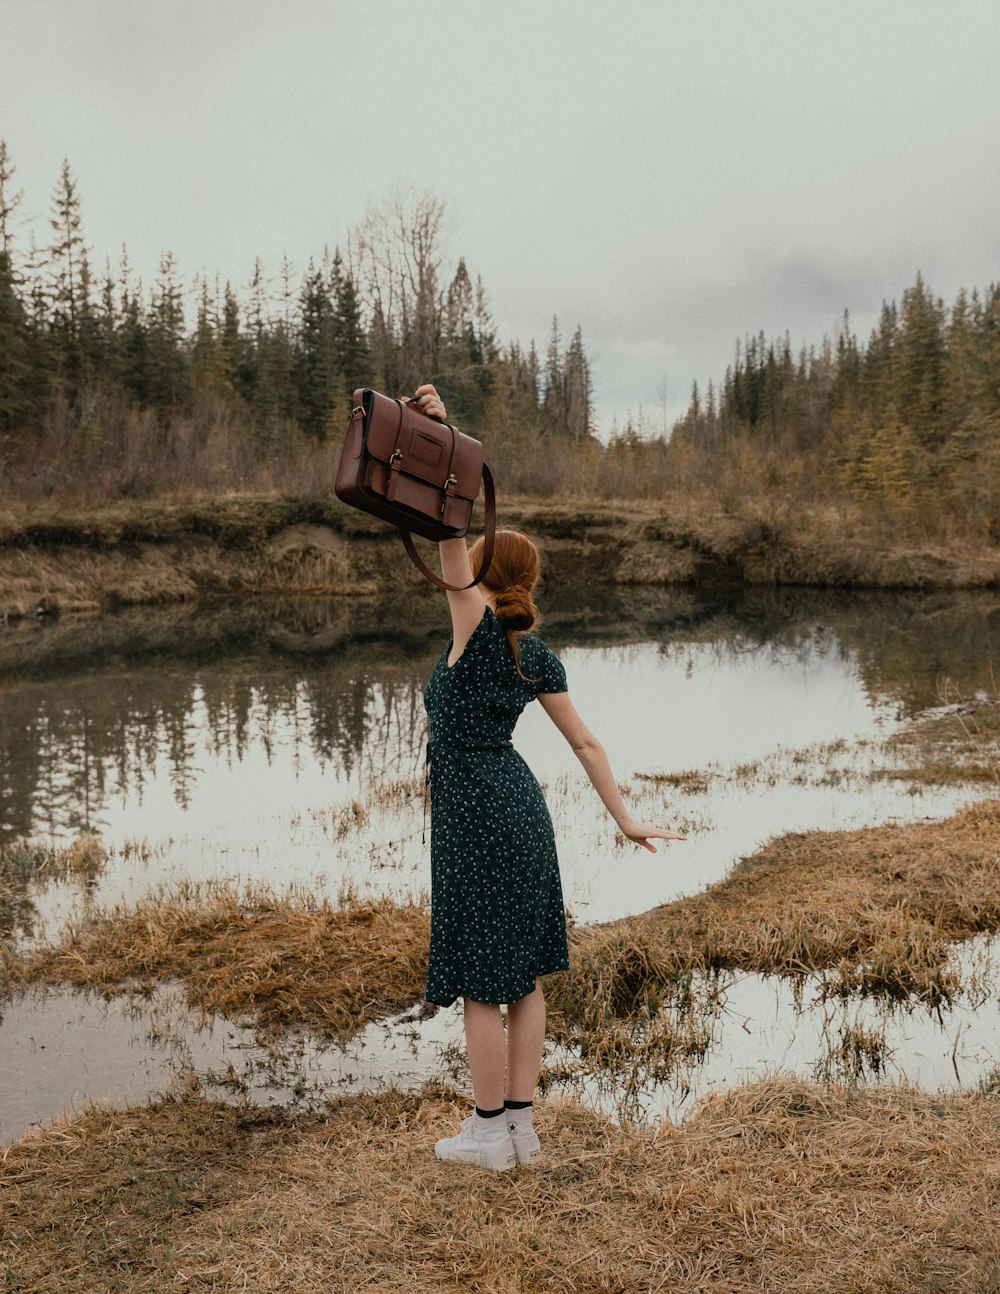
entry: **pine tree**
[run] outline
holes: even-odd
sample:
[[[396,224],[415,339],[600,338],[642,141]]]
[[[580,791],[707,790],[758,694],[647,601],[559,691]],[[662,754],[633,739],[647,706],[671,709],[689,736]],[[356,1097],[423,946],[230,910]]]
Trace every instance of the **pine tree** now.
[[[106,258],[95,309],[94,328],[93,363],[98,382],[105,386],[112,386],[121,381],[120,324],[116,280],[112,271],[110,261]]]
[[[151,383],[149,367],[149,340],[141,279],[134,280],[124,243],[121,250],[118,275],[119,297],[119,324],[118,328],[121,382],[139,406],[148,405],[151,397]]]
[[[11,181],[16,170],[9,156],[5,140],[0,140],[0,433],[10,431],[31,419],[29,334],[27,318],[19,293],[21,281],[15,266],[13,233],[16,213],[23,196],[21,191],[13,191]]]
[[[991,419],[1000,418],[1000,285],[992,284],[985,291],[979,323],[979,346],[981,361],[980,401],[983,413]]]
[[[862,397],[865,408],[870,418],[877,419],[893,404],[895,395],[893,381],[893,355],[898,329],[898,311],[895,301],[888,303],[883,301],[878,325],[872,332],[865,352],[862,370]]]
[[[593,434],[592,405],[592,385],[589,367],[582,339],[582,328],[578,325],[566,354],[564,365],[565,431],[572,440],[581,441],[588,439]]]
[[[455,368],[461,370],[468,365],[482,362],[474,325],[474,297],[472,283],[463,257],[461,257],[447,292],[444,311],[442,363],[448,370]]]
[[[5,139],[0,139],[0,252],[7,253],[13,262],[13,253],[14,231],[17,218],[17,212],[23,201],[23,190],[13,190],[12,183],[16,169],[10,157]]]
[[[222,362],[222,375],[225,388],[238,404],[243,396],[242,377],[244,370],[244,340],[241,332],[239,303],[228,279],[223,290],[223,305],[221,317],[219,321],[219,343]]]
[[[29,372],[28,329],[24,310],[16,289],[16,283],[11,254],[8,250],[0,250],[0,432],[9,432],[30,419],[32,410],[29,395]]]
[[[270,370],[269,325],[269,284],[265,275],[261,258],[257,256],[247,292],[246,323],[246,336],[239,367],[239,382],[263,442],[270,442],[277,423],[276,395]]]
[[[951,433],[955,434],[971,416],[977,401],[981,363],[979,353],[979,302],[977,297],[970,301],[964,289],[960,289],[951,309],[947,327],[943,380],[942,414]]]
[[[337,271],[335,294],[333,302],[334,312],[334,363],[336,375],[334,393],[334,417],[344,420],[348,417],[355,388],[368,386],[372,380],[371,355],[363,324],[360,299],[353,276],[342,260],[338,248],[334,261]]]
[[[185,324],[182,289],[177,277],[176,261],[168,250],[162,257],[151,297],[149,321],[149,349],[148,362],[150,402],[162,414],[174,413],[190,404],[190,375],[184,343]]]
[[[192,389],[195,398],[219,396],[224,392],[223,363],[221,336],[216,297],[210,292],[207,278],[203,274],[194,282],[197,300],[194,332],[190,343]]]
[[[53,193],[50,218],[53,240],[49,248],[51,273],[50,300],[50,331],[60,379],[70,400],[77,399],[84,377],[84,351],[81,326],[89,311],[88,289],[89,277],[86,268],[87,251],[82,233],[81,197],[68,161],[64,160],[59,181]]]
[[[301,322],[295,358],[295,372],[298,400],[298,420],[303,429],[321,441],[333,428],[333,414],[337,399],[337,367],[333,341],[333,308],[324,274],[310,261],[303,284],[301,296]]]
[[[904,424],[912,430],[925,448],[932,449],[942,444],[946,433],[942,417],[945,377],[944,307],[925,287],[922,276],[918,274],[915,285],[904,292],[900,314],[898,332],[892,354],[894,404]]]
[[[565,387],[565,375],[562,350],[562,341],[557,317],[553,316],[552,325],[543,373],[542,426],[544,434],[563,434],[566,430],[566,413],[567,403]]]

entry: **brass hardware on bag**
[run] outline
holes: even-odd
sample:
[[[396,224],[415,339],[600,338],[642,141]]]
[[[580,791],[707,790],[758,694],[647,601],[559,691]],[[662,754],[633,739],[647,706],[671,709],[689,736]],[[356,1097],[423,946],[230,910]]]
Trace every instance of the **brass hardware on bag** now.
[[[351,420],[353,420],[356,416],[360,415],[364,416],[364,409],[363,405],[357,405],[352,408],[351,415]]]
[[[457,478],[450,473],[444,485],[444,493],[442,497],[440,516],[444,520],[448,498],[448,493],[449,487],[457,485]]]
[[[391,453],[389,461],[390,465],[397,460],[402,461],[402,455],[400,450],[397,448]]]

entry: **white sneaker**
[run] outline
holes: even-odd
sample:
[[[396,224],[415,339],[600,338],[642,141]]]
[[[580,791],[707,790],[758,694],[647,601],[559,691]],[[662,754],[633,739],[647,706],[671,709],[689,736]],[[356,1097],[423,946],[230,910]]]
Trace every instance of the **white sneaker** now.
[[[471,1163],[495,1171],[505,1171],[514,1168],[518,1162],[504,1116],[497,1116],[491,1119],[481,1119],[474,1113],[462,1121],[460,1133],[454,1137],[441,1139],[435,1144],[435,1154],[439,1159],[450,1162]]]
[[[507,1110],[504,1115],[518,1165],[532,1165],[540,1159],[540,1144],[539,1139],[533,1128],[530,1118],[524,1119],[524,1111],[514,1110]]]

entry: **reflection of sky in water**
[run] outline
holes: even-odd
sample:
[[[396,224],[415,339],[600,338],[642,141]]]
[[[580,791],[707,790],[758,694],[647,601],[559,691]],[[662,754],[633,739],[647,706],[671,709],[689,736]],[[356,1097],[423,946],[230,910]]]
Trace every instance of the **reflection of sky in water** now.
[[[709,643],[664,650],[653,643],[614,649],[576,649],[562,653],[575,703],[587,723],[604,743],[620,780],[636,772],[697,769],[714,762],[739,762],[767,755],[779,746],[796,747],[843,738],[869,737],[892,712],[889,706],[869,704],[853,662],[811,645],[799,651],[766,647],[723,653]],[[526,752],[529,740],[544,773],[571,769],[576,760],[556,733],[553,740],[543,730],[550,726],[543,714],[525,714],[519,743]]]
[[[639,820],[687,827],[689,840],[652,855],[631,846],[615,848],[614,830],[570,749],[538,705],[529,705],[514,734],[517,745],[546,787],[557,831],[566,902],[578,921],[603,920],[645,909],[720,878],[736,859],[781,830],[861,825],[895,816],[907,818],[947,812],[966,793],[938,792],[915,798],[892,782],[820,784],[827,757],[822,750],[810,756],[811,783],[795,785],[780,764],[780,753],[837,741],[856,742],[891,731],[895,707],[869,698],[854,661],[831,640],[814,637],[796,648],[705,644],[565,648],[562,653],[577,708],[605,745],[620,783],[644,774],[733,766],[778,756],[774,775],[745,785],[719,775],[705,795],[692,797],[635,780]],[[316,666],[299,683],[285,672],[274,690],[260,671],[238,678],[245,705],[239,712],[207,699],[207,683],[187,681],[184,715],[143,730],[145,771],[129,753],[104,768],[101,791],[90,791],[86,816],[111,846],[127,839],[147,840],[157,853],[145,866],[115,858],[95,891],[99,900],[134,899],[153,884],[179,876],[306,883],[335,890],[345,880],[362,891],[401,895],[429,888],[429,847],[422,844],[419,788],[425,737],[420,688],[410,667],[405,678],[375,679],[353,689],[345,704],[355,717],[356,747],[325,745],[317,733],[317,700],[325,680]],[[329,818],[356,800],[367,807],[368,820],[338,836]],[[376,805],[380,790],[402,778],[413,782],[408,797],[382,811]],[[53,888],[47,915],[64,916],[70,896]],[[122,685],[125,702],[142,696],[143,677],[135,674]],[[221,663],[210,683],[217,693],[236,686]],[[49,789],[64,779],[58,750],[45,776]]]
[[[26,1127],[94,1100],[120,1103],[170,1088],[184,1072],[244,1079],[250,1100],[264,1104],[306,1104],[345,1092],[391,1085],[412,1090],[434,1076],[457,1081],[472,1093],[462,1056],[462,1012],[460,1003],[418,1023],[413,1012],[371,1024],[342,1048],[301,1034],[276,1047],[261,1048],[249,1027],[189,1012],[176,988],[163,984],[150,999],[101,1001],[63,988],[17,998],[5,1006],[0,1025],[0,1142],[14,1138]],[[707,1007],[703,1022],[710,1039],[705,1056],[675,1064],[671,1082],[639,1084],[624,1104],[631,1116],[680,1118],[711,1091],[784,1073],[810,1078],[910,1081],[931,1090],[973,1088],[1000,1065],[1000,1003],[994,989],[978,1007],[960,999],[953,1009],[891,1006],[877,1000],[819,1002],[815,977],[807,977],[797,1002],[792,979],[739,973],[726,979],[718,1010]],[[614,1115],[621,1112],[623,1089],[591,1077],[553,1086]],[[955,951],[963,975],[990,975],[991,943],[977,938]],[[864,1032],[879,1063],[875,1071],[867,1059],[858,1071],[843,1058],[844,1029]],[[572,1057],[549,1043],[544,1063],[559,1065]]]
[[[181,876],[337,886],[346,879],[362,892],[401,894],[429,888],[429,846],[422,845],[419,790],[424,738],[420,690],[438,649],[420,644],[392,660],[347,637],[340,648],[299,659],[259,649],[204,654],[191,665],[171,655],[111,670],[103,666],[3,682],[5,751],[0,749],[1,828],[73,836],[80,821],[90,822],[112,848],[129,839],[148,841],[153,853],[145,863],[116,854],[94,892],[99,900],[133,899]],[[902,709],[900,688],[924,658],[922,630],[913,641],[902,611],[884,636],[893,649],[880,655],[884,626],[862,616],[866,639],[857,652],[829,629],[797,633],[781,642],[742,639],[735,624],[704,641],[672,641],[668,630],[627,646],[562,646],[573,698],[585,721],[604,743],[619,781],[632,784],[639,820],[689,826],[689,840],[656,855],[614,842],[613,828],[568,747],[538,706],[529,706],[516,729],[515,742],[544,784],[555,823],[567,902],[579,922],[610,919],[704,888],[769,837],[785,831],[944,815],[971,793],[966,787],[910,794],[904,785],[865,776],[886,758],[866,742],[890,734]],[[0,1091],[0,1135],[86,1096],[120,1099],[164,1086],[177,1064],[172,1048],[147,1039],[144,1020],[60,991],[47,1000],[10,1003],[0,1031],[7,1081]],[[795,1011],[787,985],[757,976],[739,976],[728,990],[707,1061],[685,1076],[691,1087],[648,1092],[647,1109],[679,1111],[710,1088],[786,1069],[809,1075],[836,1044],[839,1007]],[[898,1015],[887,1025],[888,1072],[926,1083],[974,1082],[1000,1053],[998,1007],[994,1000],[975,1012]],[[308,1085],[319,1092],[375,1081],[418,1081],[441,1068],[436,1046],[460,1036],[460,1012],[449,1010],[422,1027],[373,1025],[358,1039],[352,1060],[304,1041]],[[261,1059],[237,1025],[194,1037],[182,1011],[169,1010],[196,1069]],[[965,664],[988,660],[992,636],[967,631],[938,640],[932,670],[949,667],[952,636]],[[51,934],[79,900],[72,887],[54,886],[36,897]],[[635,776],[708,769],[708,791],[694,795]],[[361,826],[336,830],[337,814],[356,800],[368,813]],[[909,712],[934,700],[926,679],[906,695]],[[287,1099],[287,1087],[266,1078],[257,1081],[260,1099]],[[403,781],[407,792],[378,807],[379,793]],[[875,1004],[848,1008],[875,1025]],[[890,677],[893,697],[878,697],[876,681]]]

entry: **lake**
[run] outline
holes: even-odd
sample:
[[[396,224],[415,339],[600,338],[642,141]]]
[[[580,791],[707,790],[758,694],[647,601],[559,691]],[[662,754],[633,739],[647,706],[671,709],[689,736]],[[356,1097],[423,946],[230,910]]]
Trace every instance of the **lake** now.
[[[421,692],[448,635],[445,600],[426,595],[397,603],[335,600],[156,609],[0,629],[0,832],[6,841],[26,836],[68,842],[82,832],[96,833],[111,853],[105,870],[92,882],[25,884],[0,906],[9,938],[52,938],[92,902],[132,901],[161,885],[211,878],[359,894],[427,895],[430,846],[423,840],[421,787],[426,736]],[[557,834],[566,903],[577,923],[610,920],[700,890],[775,833],[944,816],[972,793],[965,787],[915,789],[906,781],[872,777],[888,760],[882,744],[905,721],[951,697],[986,690],[1000,629],[1000,597],[994,594],[867,595],[808,591],[651,591],[596,591],[590,601],[542,595],[543,635],[564,661],[575,705],[602,742],[641,819],[687,831],[690,838],[653,855],[620,843],[572,753],[538,706],[527,707],[514,741],[545,786]],[[146,1019],[61,992],[11,1002],[0,1025],[0,1133],[5,1136],[86,1097],[124,1099],[154,1088],[177,1070],[177,1044],[155,1051]],[[199,1032],[170,998],[175,1037],[195,1072],[221,1063],[228,1050],[253,1051],[253,1039],[223,1024]],[[392,1028],[366,1030],[361,1071],[384,1082],[391,1074]],[[407,1072],[426,1073],[430,1048],[454,1044],[454,1030],[440,1020],[423,1028],[425,1057]],[[44,1065],[27,1040],[46,1035]],[[714,1081],[725,1081],[730,1067],[707,1064]],[[283,1079],[267,1089],[276,1100],[289,1090]]]

